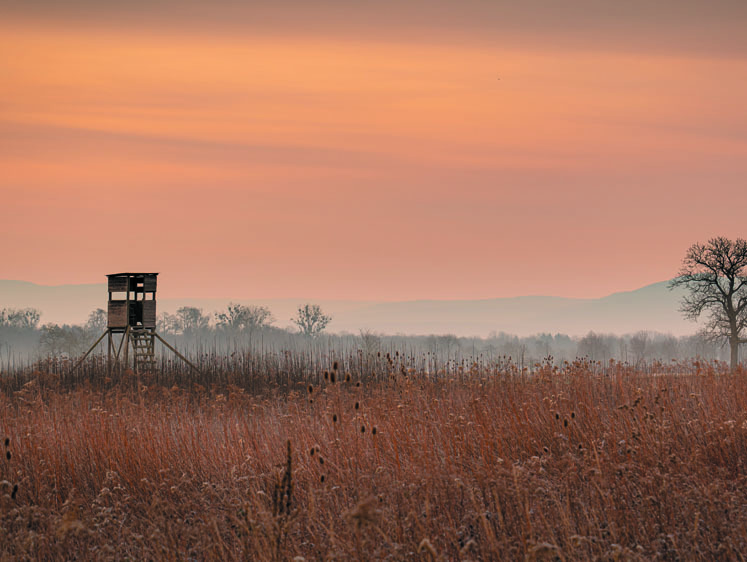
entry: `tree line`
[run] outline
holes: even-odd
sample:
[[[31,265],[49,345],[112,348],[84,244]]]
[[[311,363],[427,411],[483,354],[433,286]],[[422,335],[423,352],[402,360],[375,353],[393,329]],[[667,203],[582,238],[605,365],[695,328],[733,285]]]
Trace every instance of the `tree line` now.
[[[704,360],[728,360],[729,354],[727,348],[702,333],[681,337],[649,331],[620,335],[589,332],[583,336],[544,333],[523,337],[506,333],[492,333],[487,337],[458,337],[452,334],[432,335],[390,335],[361,330],[357,333],[328,334],[324,332],[325,322],[314,321],[318,313],[328,318],[322,311],[310,310],[302,325],[293,330],[276,327],[270,310],[264,307],[231,304],[224,310],[209,315],[199,308],[182,307],[173,314],[165,313],[159,315],[157,329],[169,342],[188,354],[205,353],[230,353],[237,350],[247,350],[275,352],[315,348],[342,353],[357,350],[367,356],[398,351],[413,356],[424,355],[438,361],[473,359],[488,361],[513,361],[517,366],[530,368],[538,363],[572,361],[578,357],[605,364],[611,360],[641,366],[657,361],[686,360],[698,357]],[[106,312],[102,309],[93,310],[83,325],[40,324],[40,312],[32,309],[14,310],[0,310],[0,369],[13,355],[17,361],[29,361],[43,357],[76,357],[83,353],[106,328]]]
[[[47,323],[41,324],[42,311],[32,308],[6,308],[0,310],[0,361],[4,352],[8,357],[13,351],[29,356],[35,353],[50,356],[75,356],[85,351],[92,341],[107,329],[107,312],[101,308],[91,311],[86,322],[81,325]],[[230,303],[225,310],[206,315],[201,308],[181,306],[175,314],[163,313],[157,317],[157,331],[166,336],[189,341],[197,338],[250,339],[258,333],[290,332],[273,326],[275,319],[268,307]],[[296,335],[308,338],[316,338],[323,334],[332,318],[323,312],[319,305],[305,304],[298,307],[297,313],[291,320],[297,329]]]

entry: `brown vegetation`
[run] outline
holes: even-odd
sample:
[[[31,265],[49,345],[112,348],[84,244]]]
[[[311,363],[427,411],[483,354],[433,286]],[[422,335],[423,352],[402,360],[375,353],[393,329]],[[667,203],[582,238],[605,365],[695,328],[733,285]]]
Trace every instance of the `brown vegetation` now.
[[[129,372],[105,384],[61,384],[58,375],[40,372],[6,385],[0,397],[0,431],[8,438],[0,469],[0,551],[2,558],[185,560],[411,559],[415,560],[498,559],[736,559],[747,550],[747,375],[721,373],[698,364],[691,373],[641,374],[618,365],[599,370],[584,362],[530,374],[500,372],[480,365],[437,377],[388,359],[391,376],[363,379],[342,365],[327,364],[327,374],[292,384],[296,388],[252,394],[232,383],[165,385],[156,375],[139,377]]]

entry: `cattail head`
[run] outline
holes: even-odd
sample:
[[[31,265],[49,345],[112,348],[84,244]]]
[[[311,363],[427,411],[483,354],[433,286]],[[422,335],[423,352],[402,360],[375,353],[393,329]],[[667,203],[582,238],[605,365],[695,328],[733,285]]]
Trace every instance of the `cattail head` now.
[[[351,374],[348,372],[345,377],[345,382],[350,382],[351,380]]]
[[[8,461],[10,461],[12,456],[11,452],[10,451],[6,451],[6,457]]]
[[[319,464],[322,465],[324,464],[324,458],[321,456],[317,457],[319,458]]]
[[[357,383],[356,381],[356,387],[360,387],[361,384],[359,380]]]
[[[365,433],[366,428],[364,428],[366,427],[362,425],[361,428],[361,433]]]
[[[564,419],[564,427],[568,427],[568,419]]]
[[[334,424],[335,423],[337,422],[337,414],[333,414],[332,420]]]
[[[5,447],[9,447],[10,441],[9,437],[6,437],[5,440]]]
[[[324,371],[324,381],[329,380],[329,373],[328,371]]]
[[[336,380],[335,371],[332,371],[330,374],[330,382],[333,384],[335,384]]]
[[[334,361],[333,364],[333,371],[337,371],[339,368],[339,366],[338,361]]]
[[[324,483],[325,479],[325,475],[323,473],[320,477],[320,482],[323,483]]]
[[[308,386],[308,393],[311,394],[312,394],[314,389],[313,388],[313,387],[310,383]]]
[[[575,412],[571,412],[571,417],[572,419],[575,418]]]
[[[12,491],[11,496],[12,499],[15,499],[19,488],[18,484],[15,484]]]
[[[358,410],[360,406],[359,402],[355,402],[354,408],[357,410]]]
[[[377,434],[377,429],[378,428],[374,427],[372,429],[372,434],[375,435]]]
[[[555,415],[557,421],[558,420],[560,419],[559,413],[557,411]]]

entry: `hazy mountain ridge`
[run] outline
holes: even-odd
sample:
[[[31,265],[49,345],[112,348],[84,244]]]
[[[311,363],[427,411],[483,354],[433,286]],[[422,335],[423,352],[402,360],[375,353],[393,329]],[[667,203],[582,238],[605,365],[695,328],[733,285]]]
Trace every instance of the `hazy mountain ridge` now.
[[[486,336],[492,332],[504,332],[521,335],[545,332],[581,335],[591,330],[622,334],[644,329],[683,335],[696,332],[696,325],[683,319],[678,310],[682,290],[668,291],[666,281],[649,285],[636,290],[616,293],[601,298],[589,299],[542,296],[526,296],[473,300],[421,300],[392,302],[304,299],[159,299],[159,312],[173,313],[181,306],[197,306],[207,313],[223,309],[230,302],[268,306],[277,320],[275,324],[282,327],[288,326],[297,306],[305,302],[317,303],[334,318],[328,329],[337,332],[367,329],[382,333],[425,334],[451,333],[462,336]],[[45,286],[23,281],[0,280],[0,308],[34,307],[42,311],[42,322],[74,324],[83,323],[92,309],[105,308],[107,295],[106,284]]]

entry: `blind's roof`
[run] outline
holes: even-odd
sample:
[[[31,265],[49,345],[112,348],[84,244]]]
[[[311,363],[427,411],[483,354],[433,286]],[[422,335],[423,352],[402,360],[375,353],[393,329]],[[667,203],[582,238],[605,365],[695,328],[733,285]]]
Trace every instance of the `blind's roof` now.
[[[156,276],[160,273],[154,272],[156,273],[145,273],[139,272],[135,273],[131,272],[126,272],[124,273],[107,274],[107,277],[124,277],[147,276]]]

